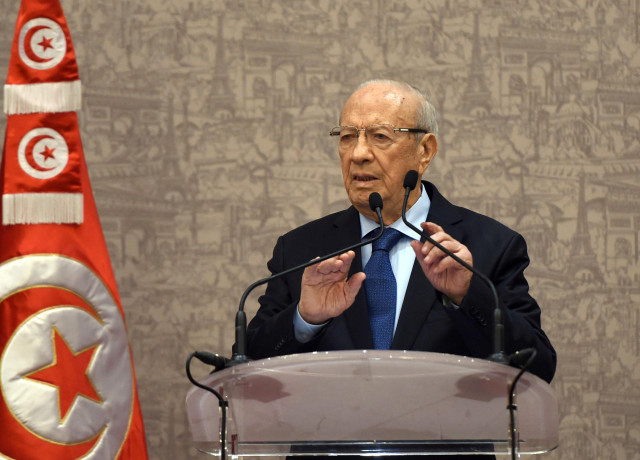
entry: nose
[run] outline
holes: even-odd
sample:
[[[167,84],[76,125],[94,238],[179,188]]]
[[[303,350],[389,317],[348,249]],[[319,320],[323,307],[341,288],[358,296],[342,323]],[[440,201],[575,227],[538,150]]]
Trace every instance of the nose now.
[[[361,163],[366,161],[370,161],[373,157],[373,153],[364,129],[358,130],[358,135],[355,146],[353,148],[350,155],[352,161],[357,163]]]

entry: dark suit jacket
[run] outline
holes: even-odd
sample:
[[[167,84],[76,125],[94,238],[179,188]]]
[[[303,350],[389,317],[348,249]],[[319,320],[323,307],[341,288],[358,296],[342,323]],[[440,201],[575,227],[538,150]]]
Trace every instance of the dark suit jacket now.
[[[472,253],[474,266],[492,280],[496,287],[505,315],[505,353],[510,354],[527,347],[536,347],[538,356],[529,370],[547,381],[551,381],[556,368],[556,353],[541,327],[539,306],[529,294],[529,287],[523,272],[529,263],[525,241],[521,235],[492,219],[448,202],[430,182],[423,182],[432,203],[427,220],[438,224],[454,238],[467,246]],[[469,290],[458,311],[443,307],[441,294],[436,291],[415,261],[391,348],[447,353],[487,359],[492,352],[492,328],[494,301],[490,290],[477,276],[473,276]],[[312,351],[371,349],[373,345],[364,290],[359,292],[353,305],[341,315],[335,318],[309,343],[303,344],[294,339],[293,319],[300,296],[302,270],[270,282],[259,300],[260,308],[248,327],[248,355],[254,359]],[[280,237],[268,266],[273,274],[356,243],[361,239],[358,212],[351,208],[306,224]],[[358,249],[350,274],[362,271],[361,257]]]

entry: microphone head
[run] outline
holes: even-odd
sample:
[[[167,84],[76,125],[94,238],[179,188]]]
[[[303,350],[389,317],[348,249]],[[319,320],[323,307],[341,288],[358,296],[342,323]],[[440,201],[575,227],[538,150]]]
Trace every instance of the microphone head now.
[[[406,173],[404,180],[404,187],[405,189],[409,187],[412,191],[416,186],[418,181],[418,172],[415,170],[411,170]]]
[[[375,192],[374,192],[369,195],[369,205],[371,210],[375,212],[378,207],[381,211],[382,210],[383,206],[383,201],[379,193]]]

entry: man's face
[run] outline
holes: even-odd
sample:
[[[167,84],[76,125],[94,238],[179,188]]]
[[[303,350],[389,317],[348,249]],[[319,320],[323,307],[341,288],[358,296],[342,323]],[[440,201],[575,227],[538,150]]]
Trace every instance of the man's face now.
[[[417,170],[421,177],[438,149],[434,134],[426,134],[418,144],[413,133],[398,133],[394,143],[384,148],[376,148],[367,140],[364,131],[360,133],[354,148],[345,150],[339,149],[344,185],[351,202],[358,211],[377,221],[376,215],[369,208],[369,195],[373,192],[378,192],[383,200],[383,219],[387,225],[400,218],[404,194],[403,184],[405,175],[411,169]],[[397,87],[382,83],[372,83],[358,90],[347,100],[341,115],[341,126],[352,126],[363,128],[378,124],[387,124],[399,128],[415,128],[419,100],[416,95]],[[421,193],[417,186],[410,196],[409,205],[414,204]]]

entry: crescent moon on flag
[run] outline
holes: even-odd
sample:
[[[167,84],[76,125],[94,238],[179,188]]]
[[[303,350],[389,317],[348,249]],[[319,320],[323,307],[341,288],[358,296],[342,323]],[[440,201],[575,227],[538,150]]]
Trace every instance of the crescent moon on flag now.
[[[9,419],[30,433],[38,446],[49,444],[56,449],[68,448],[83,450],[72,455],[60,455],[55,458],[81,458],[87,460],[117,458],[129,431],[134,402],[134,375],[124,322],[116,300],[102,278],[83,262],[58,254],[32,254],[0,262],[0,302],[11,302],[12,296],[20,296],[26,311],[23,317],[17,316],[15,328],[11,333],[0,356],[0,403],[0,420]],[[74,353],[98,345],[86,373],[103,401],[97,402],[78,394],[65,417],[61,421],[59,409],[59,390],[53,385],[43,384],[25,377],[35,370],[48,366],[56,359],[52,344],[52,330],[55,326]]]
[[[24,42],[24,47],[25,53],[29,59],[35,62],[41,63],[45,63],[51,60],[51,57],[47,58],[43,58],[38,55],[34,50],[32,46],[32,40],[35,33],[41,30],[45,29],[50,30],[50,28],[44,25],[40,25],[28,29],[25,35]]]
[[[23,171],[28,175],[36,179],[49,179],[54,177],[64,170],[68,162],[69,156],[69,151],[68,146],[64,138],[56,131],[50,128],[37,128],[28,132],[21,140],[18,149],[18,162]],[[34,151],[38,148],[42,149],[38,152],[41,153],[46,149],[52,150],[54,158],[50,167],[46,166],[47,158],[34,158]]]
[[[34,156],[34,151],[35,147],[38,143],[44,139],[50,139],[55,141],[55,139],[48,135],[40,135],[31,139],[27,144],[25,151],[25,159],[29,165],[35,170],[40,171],[49,171],[55,168],[56,161],[54,156],[53,166],[46,168],[39,163],[46,163],[48,158],[36,159]]]
[[[26,65],[34,69],[43,70],[52,68],[59,64],[65,57],[67,49],[67,42],[64,32],[58,23],[50,19],[41,17],[33,19],[24,24],[20,31],[18,46],[19,56]],[[39,39],[47,40],[47,47],[43,46],[42,50],[34,49],[35,42]]]

